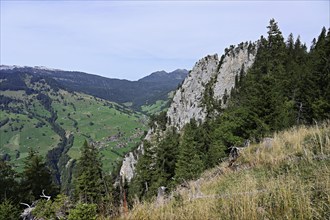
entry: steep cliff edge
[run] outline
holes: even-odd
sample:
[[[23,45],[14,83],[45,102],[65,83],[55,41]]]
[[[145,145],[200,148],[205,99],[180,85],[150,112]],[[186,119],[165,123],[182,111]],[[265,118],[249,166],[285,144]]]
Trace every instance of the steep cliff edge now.
[[[214,101],[219,103],[220,99],[222,102],[221,106],[225,108],[224,96],[226,96],[235,85],[235,78],[239,77],[241,72],[246,73],[247,69],[251,67],[254,61],[256,53],[256,49],[255,44],[242,43],[237,47],[231,47],[230,49],[226,49],[226,53],[219,59],[217,54],[207,56],[199,61],[197,63],[183,83],[180,89],[178,89],[167,112],[168,122],[168,126],[173,126],[180,130],[192,119],[194,119],[199,122],[203,122],[207,115],[207,107],[205,101],[205,96],[210,94],[205,94],[205,90],[209,85],[209,91],[213,97]]]
[[[197,119],[195,121],[204,120],[206,116],[206,108],[202,105],[204,90],[205,92],[205,85],[217,74],[217,70],[219,67],[219,63],[218,54],[207,56],[198,61],[188,76],[184,81],[181,87],[177,90],[175,94],[172,102],[167,112],[168,122],[168,126],[175,126],[178,130],[182,129],[185,124],[189,123],[191,119]]]
[[[232,46],[228,49],[225,50],[225,54],[219,59],[217,54],[207,56],[198,61],[175,94],[172,102],[166,114],[167,118],[166,130],[174,127],[179,131],[188,123],[193,119],[200,123],[204,122],[209,113],[216,111],[209,106],[207,99],[211,99],[213,103],[218,103],[222,108],[226,108],[226,101],[225,101],[230,93],[231,89],[235,87],[235,83],[239,78],[241,74],[246,74],[247,70],[253,65],[257,51],[256,43],[240,43],[237,47]],[[120,172],[121,177],[130,181],[134,175],[134,171],[138,158],[139,152],[142,152],[143,146],[141,145],[136,152],[127,154],[123,162]],[[154,136],[157,132],[159,138],[159,131],[156,129],[150,129],[145,139],[149,141],[154,139]]]

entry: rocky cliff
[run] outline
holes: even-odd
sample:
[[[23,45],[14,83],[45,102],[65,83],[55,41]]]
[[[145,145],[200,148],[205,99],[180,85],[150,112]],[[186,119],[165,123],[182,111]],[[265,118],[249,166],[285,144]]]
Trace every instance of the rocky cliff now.
[[[245,74],[254,62],[257,50],[256,43],[240,43],[237,47],[232,46],[228,49],[225,50],[225,54],[219,59],[218,55],[208,55],[197,62],[194,67],[175,94],[172,102],[167,112],[167,128],[174,127],[179,131],[188,123],[193,119],[200,123],[204,122],[211,110],[206,99],[211,99],[213,103],[217,103],[221,105],[221,107],[226,107],[225,96],[229,95],[231,90],[235,85],[235,81],[239,78],[240,74]],[[137,163],[138,153],[129,153],[126,157],[121,168],[120,175],[130,181],[134,174],[135,164]],[[146,139],[150,141],[156,132],[155,130],[149,130]],[[139,150],[141,152],[142,145]]]
[[[228,94],[235,85],[235,78],[239,76],[241,72],[246,73],[247,69],[253,64],[256,53],[255,44],[243,43],[236,47],[232,47],[226,50],[226,53],[219,59],[217,54],[206,57],[197,62],[195,66],[183,83],[180,89],[176,92],[171,105],[167,112],[168,122],[168,126],[175,126],[179,131],[183,128],[185,124],[189,123],[191,119],[195,119],[198,122],[203,122],[207,115],[207,107],[205,103],[205,91],[208,85],[214,100],[214,101],[219,103],[219,101],[224,99],[224,96]],[[225,104],[222,100],[222,106],[225,107]]]
[[[180,130],[185,124],[189,123],[191,119],[204,120],[206,116],[206,108],[202,105],[204,90],[205,92],[205,86],[217,73],[219,63],[218,54],[207,56],[198,61],[188,76],[184,81],[181,87],[177,90],[175,94],[172,102],[167,112],[168,122],[168,126],[174,126]]]

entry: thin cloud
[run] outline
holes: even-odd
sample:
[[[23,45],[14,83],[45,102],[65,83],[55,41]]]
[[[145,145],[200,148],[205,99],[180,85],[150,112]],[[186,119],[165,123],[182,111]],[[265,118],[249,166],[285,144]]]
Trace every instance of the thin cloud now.
[[[71,70],[79,70],[115,78],[137,79],[154,71],[163,69],[169,71],[179,68],[191,69],[196,61],[206,55],[216,53],[222,54],[224,49],[232,44],[237,44],[243,41],[256,40],[262,35],[266,35],[266,27],[270,18],[276,18],[285,37],[291,32],[296,36],[301,34],[301,39],[309,45],[313,38],[318,36],[323,26],[329,27],[329,1],[323,1],[194,1],[45,1],[1,1],[1,64],[30,65],[38,65]]]

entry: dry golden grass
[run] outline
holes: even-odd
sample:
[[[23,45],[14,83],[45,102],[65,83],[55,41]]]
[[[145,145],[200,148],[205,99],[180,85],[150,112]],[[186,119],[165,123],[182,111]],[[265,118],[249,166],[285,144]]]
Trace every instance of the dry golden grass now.
[[[330,122],[319,126],[294,128],[274,135],[271,146],[265,146],[261,144],[255,144],[244,150],[234,164],[235,169],[228,167],[228,162],[223,162],[217,167],[205,172],[199,180],[190,181],[187,188],[178,188],[168,199],[164,205],[160,205],[154,202],[137,203],[129,213],[122,217],[122,219],[239,219],[330,219]]]

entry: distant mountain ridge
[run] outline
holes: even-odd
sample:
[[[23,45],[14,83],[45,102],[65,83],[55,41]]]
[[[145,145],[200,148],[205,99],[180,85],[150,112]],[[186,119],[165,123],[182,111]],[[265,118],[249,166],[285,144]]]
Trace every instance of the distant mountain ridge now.
[[[132,81],[120,79],[107,78],[100,76],[77,71],[68,71],[56,69],[51,69],[44,67],[25,67],[0,65],[0,79],[5,79],[10,74],[29,74],[33,76],[46,77],[53,79],[63,87],[66,89],[81,92],[88,94],[111,101],[122,103],[131,103],[131,107],[134,109],[139,110],[142,105],[155,103],[158,100],[167,100],[169,92],[177,88],[178,84],[180,84],[187,75],[188,71],[179,69],[169,73],[162,71],[153,73],[137,81]]]
[[[163,70],[161,71],[154,72],[149,75],[138,80],[138,81],[143,82],[156,82],[173,81],[184,80],[188,73],[189,72],[185,69],[178,69],[171,72],[167,72]]]

